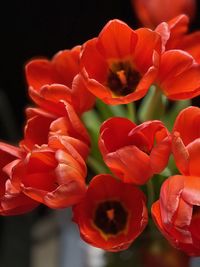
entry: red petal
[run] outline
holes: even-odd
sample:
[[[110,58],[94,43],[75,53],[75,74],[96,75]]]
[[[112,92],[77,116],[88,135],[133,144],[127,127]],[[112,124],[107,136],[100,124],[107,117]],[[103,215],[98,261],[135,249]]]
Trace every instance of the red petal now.
[[[137,69],[143,74],[147,72],[149,68],[153,65],[153,55],[154,51],[157,51],[159,55],[161,52],[161,40],[160,35],[155,32],[150,30],[150,29],[145,28],[141,28],[135,31],[138,37],[138,41],[135,49],[134,56],[134,62]],[[148,42],[148,46],[146,45]]]
[[[107,165],[112,171],[114,173],[119,177],[125,182],[134,184],[139,185],[145,184],[148,180],[153,174],[151,169],[150,160],[149,156],[145,153],[140,150],[135,146],[129,146],[131,145],[124,147],[115,151],[116,152],[108,153],[104,158],[104,160]]]
[[[199,195],[200,189],[200,177],[192,176],[184,176],[184,186],[182,194],[182,198],[186,201],[192,205],[195,205],[200,206],[200,193]]]
[[[80,162],[81,161],[86,160],[87,157],[89,153],[89,147],[82,141],[78,139],[68,136],[60,136],[52,135],[54,136],[50,136],[48,144],[50,148],[56,150],[60,149],[65,150],[69,153]]]
[[[168,178],[163,184],[161,188],[160,195],[160,207],[162,220],[165,226],[169,225],[173,222],[173,217],[178,209],[180,197],[184,187],[184,176],[179,175],[175,175]]]
[[[108,22],[103,29],[100,34],[98,38],[97,47],[101,54],[107,59],[123,59],[128,56],[133,54],[134,52],[135,46],[137,42],[137,35],[128,25],[123,22],[119,20],[115,19]]]
[[[105,58],[100,54],[96,46],[97,42],[97,38],[93,38],[95,39],[90,40],[84,45],[80,61],[81,62],[81,66],[86,70],[85,76],[89,78],[94,79],[100,83],[104,83],[106,80],[107,79],[108,65]],[[90,89],[89,86],[88,89]],[[90,59],[92,58],[93,60]],[[94,63],[95,61],[95,65]]]
[[[8,216],[17,215],[29,212],[31,211],[39,205],[39,203],[33,200],[25,195],[21,193],[22,194],[14,195],[6,195],[1,201],[0,214],[6,216],[4,215]]]
[[[176,165],[181,173],[184,175],[188,175],[189,173],[189,165],[188,167],[189,161],[189,154],[187,149],[184,145],[182,141],[182,140],[177,132],[174,132],[172,139],[172,150],[174,157]]]
[[[94,106],[95,102],[95,96],[89,92],[87,88],[86,83],[83,78],[81,74],[77,74],[79,75],[76,75],[73,81],[71,95],[72,100],[72,104],[74,108],[78,113],[82,113],[90,109]]]
[[[164,53],[161,58],[161,63],[158,76],[157,81],[161,89],[166,95],[168,97],[175,100],[178,99],[184,99],[191,98],[200,94],[200,67],[189,54],[181,50],[171,50]]]
[[[175,122],[174,125],[173,132],[178,131],[182,140],[186,147],[190,142],[200,137],[200,108],[191,106],[181,111],[177,117]]]
[[[134,123],[127,119],[125,118],[115,117],[107,120],[101,125],[100,132],[99,146],[102,153],[104,155],[109,152],[112,152],[119,148],[123,147],[124,146],[129,145],[130,139],[128,135],[131,130],[136,126]]]
[[[55,72],[57,73],[58,79],[57,83],[63,84],[69,87],[71,87],[73,79],[80,69],[79,62],[79,58],[81,47],[79,46],[77,46],[70,50],[66,50],[60,51],[53,57],[52,61],[52,65],[54,69]],[[55,80],[54,84],[56,82]]]
[[[167,137],[156,145],[152,150],[150,156],[151,167],[154,173],[160,173],[167,165],[171,151],[171,138],[169,137]]]
[[[189,174],[195,176],[199,176],[200,178],[200,137],[194,141],[187,146],[188,151],[189,155]]]
[[[54,73],[52,65],[50,61],[45,59],[37,59],[30,61],[26,66],[25,71],[26,69],[26,76],[28,84],[36,90],[39,91],[39,90],[43,85],[55,83],[55,73]]]
[[[86,191],[86,187],[84,182],[82,181],[78,181],[73,179],[70,181],[68,181],[68,183],[60,185],[54,192],[50,192],[45,195],[44,200],[44,204],[45,204],[51,208],[64,208],[72,206],[80,202],[81,200],[84,196]]]
[[[23,139],[20,143],[21,146],[25,146],[27,150],[28,149],[31,150],[34,146],[38,145],[47,144],[48,142],[48,137],[50,124],[52,123],[52,117],[47,114],[45,114],[46,116],[39,115],[35,114],[36,115],[29,119],[28,120],[25,128],[24,141]]]
[[[34,89],[33,87],[29,87],[29,95],[32,100],[40,107],[58,116],[63,116],[65,112],[65,109],[62,103],[54,103],[50,100],[45,99],[42,95],[35,90]]]

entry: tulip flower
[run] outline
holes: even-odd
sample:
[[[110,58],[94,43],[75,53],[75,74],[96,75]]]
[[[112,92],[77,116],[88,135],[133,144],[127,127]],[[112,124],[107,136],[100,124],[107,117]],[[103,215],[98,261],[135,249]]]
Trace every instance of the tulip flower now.
[[[200,31],[191,34],[187,34],[188,28],[188,24],[189,20],[186,15],[181,15],[168,22],[164,22],[158,25],[155,31],[161,35],[163,46],[163,53],[160,60],[159,72],[155,83],[169,99],[176,100],[190,99],[199,95],[200,95],[200,65],[199,67],[200,59],[200,48],[199,50]]]
[[[94,97],[85,87],[83,80],[79,74],[80,69],[79,58],[81,47],[77,46],[70,50],[64,50],[57,53],[51,60],[43,59],[34,59],[27,63],[25,70],[26,70],[26,76],[29,87],[29,94],[35,103],[46,110],[54,113],[59,115],[63,115],[59,103],[61,99],[68,102],[75,108],[76,112],[80,114],[89,109],[93,106],[95,99]]]
[[[171,138],[169,133],[161,121],[149,121],[137,126],[127,119],[116,117],[107,120],[102,125],[100,130],[99,147],[105,162],[114,174],[125,182],[140,185],[145,184],[155,173],[159,173],[166,167],[171,150]]]
[[[21,192],[30,198],[51,208],[63,208],[68,207],[78,202],[84,195],[86,188],[85,182],[86,172],[86,166],[84,161],[77,151],[72,147],[67,146],[65,149],[64,143],[55,140],[51,142],[51,147],[46,145],[34,149],[28,153],[25,158],[16,165],[13,170],[12,184],[16,191],[17,192]]]
[[[199,157],[200,149],[200,108],[192,106],[181,111],[177,117],[174,126],[173,130],[172,149],[175,161],[178,168],[182,175],[187,175],[200,176],[200,155]]]
[[[59,117],[38,108],[26,108],[27,117],[27,121],[24,132],[24,139],[19,144],[27,150],[31,150],[35,147],[40,146],[44,144],[48,144],[50,136],[63,136],[65,140],[67,139],[69,143],[75,146],[84,159],[86,158],[89,152],[90,138],[88,134],[86,129],[74,111],[73,107],[67,103],[62,103],[63,107],[63,113],[65,109],[65,116]]]
[[[155,222],[160,230],[170,243],[177,248],[182,250],[191,256],[200,256],[200,233],[199,229],[200,219],[200,177],[194,176],[188,176],[176,175],[168,178],[162,185],[160,195],[160,199],[153,204],[152,209],[152,215]]]
[[[159,24],[155,30],[156,32],[160,34],[163,42],[163,50],[178,49],[184,50],[185,51],[192,55],[195,60],[199,63],[200,63],[200,31],[196,31],[191,33],[188,33],[189,23],[189,18],[185,15],[183,14],[178,16],[167,22],[163,22]]]
[[[145,194],[136,187],[130,184],[125,184],[109,175],[99,175],[93,178],[89,185],[85,196],[78,204],[73,207],[73,220],[79,226],[80,234],[84,241],[96,247],[102,248],[102,249],[115,252],[122,250],[127,249],[130,245],[144,229],[148,220],[148,215],[145,203]]]
[[[91,39],[84,44],[81,59],[82,74],[84,78],[89,91],[104,102],[112,105],[123,104],[132,102],[141,98],[145,95],[155,79],[157,72],[157,58],[161,50],[161,42],[160,35],[146,28],[142,28],[135,31],[131,29],[128,25],[121,21],[117,20],[111,20],[104,27],[97,38]]]
[[[145,27],[153,28],[155,27],[160,23],[164,21],[167,21],[171,19],[180,14],[184,13],[191,17],[191,19],[194,15],[196,7],[196,1],[194,0],[174,0],[173,3],[169,0],[131,0],[132,4],[135,11],[138,17],[142,23]]]
[[[38,202],[31,199],[21,192],[18,192],[11,184],[13,172],[13,169],[20,161],[25,155],[25,152],[19,148],[0,142],[0,215],[16,215],[29,212],[38,206],[39,204]]]
[[[190,99],[199,95],[200,95],[200,66],[194,59],[190,54],[182,50],[168,50],[162,54],[160,60],[159,71],[156,79],[155,84],[169,99],[174,100],[179,100]]]

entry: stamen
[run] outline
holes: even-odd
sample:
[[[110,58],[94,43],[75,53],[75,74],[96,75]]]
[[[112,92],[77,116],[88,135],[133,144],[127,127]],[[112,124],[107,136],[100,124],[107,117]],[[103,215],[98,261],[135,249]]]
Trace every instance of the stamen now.
[[[113,93],[117,96],[125,96],[133,92],[136,88],[140,80],[140,75],[132,66],[131,62],[127,61],[122,61],[117,62],[114,62],[110,67],[108,76],[106,86],[108,86]]]
[[[124,70],[121,70],[116,72],[123,86],[127,85],[127,80],[126,75]]]
[[[110,219],[108,220],[113,220],[114,219],[114,215],[115,213],[114,209],[109,209],[111,210],[107,210],[107,217]]]
[[[126,227],[127,222],[128,218],[128,213],[120,202],[115,200],[111,200],[100,203],[97,207],[96,210],[94,217],[94,223],[98,229],[99,228],[104,234],[109,234],[113,235],[117,234],[125,229]]]

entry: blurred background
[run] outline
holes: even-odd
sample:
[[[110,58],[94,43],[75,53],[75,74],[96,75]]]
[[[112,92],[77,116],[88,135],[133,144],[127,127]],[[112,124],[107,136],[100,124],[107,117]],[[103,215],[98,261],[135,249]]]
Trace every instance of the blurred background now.
[[[24,108],[31,103],[27,95],[26,82],[24,76],[24,64],[33,57],[42,56],[50,58],[59,50],[68,49],[98,35],[100,31],[107,21],[114,18],[121,19],[134,28],[140,26],[129,0],[99,0],[91,1],[87,0],[59,1],[37,1],[25,0],[17,1],[13,0],[1,2],[0,15],[0,45],[1,49],[0,64],[0,140],[14,144],[22,137],[25,117]],[[70,210],[53,211],[41,206],[31,213],[25,215],[12,217],[0,217],[0,267],[66,267],[72,267],[134,266],[135,256],[133,249],[123,253],[104,255],[102,251],[90,248],[80,240],[78,232],[70,222]],[[169,263],[166,267],[188,266],[189,258],[170,251],[166,256],[181,259],[181,263]],[[200,4],[198,0],[198,6],[195,18],[191,25],[191,30],[200,29]],[[140,266],[157,266],[152,256],[150,261]],[[144,244],[143,238],[137,242]],[[156,260],[162,260],[159,255]],[[148,260],[150,253],[145,258]],[[199,101],[195,99],[195,104]]]

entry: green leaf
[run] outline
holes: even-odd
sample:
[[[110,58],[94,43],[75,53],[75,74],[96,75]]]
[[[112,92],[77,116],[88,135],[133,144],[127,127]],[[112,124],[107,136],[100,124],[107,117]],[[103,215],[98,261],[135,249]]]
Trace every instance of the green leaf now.
[[[148,93],[143,99],[140,105],[138,112],[138,117],[141,122],[148,121],[146,120],[160,119],[164,113],[165,112],[165,108],[167,103],[167,99],[166,98],[162,93],[160,89],[155,87],[156,86],[151,86]]]
[[[166,116],[163,116],[162,120],[167,128],[171,131],[173,128],[174,123],[177,116],[181,110],[191,105],[191,100],[180,100],[182,101],[177,101],[173,103],[172,108],[164,115]]]

